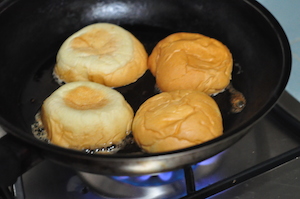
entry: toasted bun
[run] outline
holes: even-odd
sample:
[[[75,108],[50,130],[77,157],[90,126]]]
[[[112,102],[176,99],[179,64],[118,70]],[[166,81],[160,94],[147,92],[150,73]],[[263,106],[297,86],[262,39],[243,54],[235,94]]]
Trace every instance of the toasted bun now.
[[[159,94],[149,99],[141,105],[134,118],[132,127],[133,135],[138,145],[147,152],[151,153],[172,151],[175,150],[193,146],[205,142],[222,135],[223,131],[222,119],[220,111],[215,101],[208,95],[202,92],[191,90],[176,90],[178,91],[164,92]]]
[[[175,33],[162,40],[156,45],[148,59],[148,66],[153,75],[156,77],[157,86],[163,91],[171,91],[181,89],[195,89],[210,94],[214,94],[224,90],[229,83],[231,78],[232,67],[233,63],[232,56],[228,48],[220,42],[212,38],[196,33],[185,33],[181,32],[179,33]]]
[[[52,93],[43,103],[41,111],[41,119],[51,143],[64,147],[76,149],[94,149],[111,146],[113,144],[119,144],[131,130],[131,126],[133,117],[133,110],[120,93],[113,89],[97,83],[79,81],[66,84],[62,86]]]
[[[142,44],[128,31],[116,25],[105,23],[96,23],[88,26],[71,35],[62,45],[57,55],[57,62],[54,70],[54,74],[59,80],[64,82],[83,81],[90,81],[99,83],[111,87],[118,87],[126,85],[136,81],[140,77],[144,74],[147,69],[147,60],[148,56]]]

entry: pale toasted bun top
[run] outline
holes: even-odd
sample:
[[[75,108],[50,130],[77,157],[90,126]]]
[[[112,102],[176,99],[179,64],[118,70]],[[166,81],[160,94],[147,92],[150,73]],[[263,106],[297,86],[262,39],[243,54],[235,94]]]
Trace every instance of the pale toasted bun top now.
[[[58,77],[58,79],[65,82],[82,81],[91,81],[103,84],[110,87],[118,87],[126,85],[136,81],[139,77],[143,75],[147,69],[147,60],[148,56],[143,46],[139,40],[129,32],[121,27],[113,24],[105,23],[97,23],[85,27],[72,35],[63,43],[57,55],[57,62],[53,73]]]
[[[178,91],[165,92],[158,94],[144,102],[139,109],[134,117],[132,129],[134,138],[139,146],[147,152],[151,153],[172,151],[189,147],[206,142],[223,134],[223,127],[221,114],[219,108],[214,99],[205,93],[193,90],[176,90]]]
[[[214,94],[224,90],[229,83],[231,79],[232,66],[233,64],[232,56],[228,48],[220,42],[215,39],[196,33],[187,33],[181,32],[172,34],[162,40],[156,45],[148,59],[148,66],[154,76],[156,76],[156,82],[161,91],[169,91],[181,89],[195,89],[210,94]]]
[[[77,81],[77,82],[67,83],[56,90],[43,102],[41,113],[41,120],[48,134],[48,137],[51,143],[64,147],[76,149],[95,149],[104,147],[108,147],[113,144],[119,144],[131,130],[131,126],[133,117],[133,110],[120,93],[113,89],[97,83]]]

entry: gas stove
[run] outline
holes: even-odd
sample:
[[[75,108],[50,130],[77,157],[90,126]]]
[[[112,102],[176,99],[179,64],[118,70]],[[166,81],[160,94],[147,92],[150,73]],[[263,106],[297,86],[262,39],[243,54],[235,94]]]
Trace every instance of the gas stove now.
[[[300,103],[286,91],[275,107],[261,120],[239,141],[224,151],[202,162],[176,171],[140,176],[106,176],[74,171],[47,160],[41,163],[21,176],[11,190],[7,190],[7,196],[20,199],[26,198],[35,199],[39,198],[48,199],[58,198],[71,199],[138,198],[163,198],[174,199],[181,198],[185,199],[192,198],[274,198],[298,198],[300,194],[300,172],[299,168],[300,162],[298,158],[300,154]]]
[[[290,80],[284,93],[274,108],[259,121],[252,128],[242,139],[221,153],[197,164],[179,170],[149,175],[131,177],[127,176],[104,176],[74,171],[50,161],[46,160],[41,163],[18,178],[17,182],[11,187],[0,190],[0,199],[8,199],[12,198],[23,199],[54,199],[76,199],[145,198],[164,198],[173,199],[205,198],[219,199],[230,198],[300,198],[300,163],[299,159],[300,153],[300,92],[299,88],[300,84],[298,78],[300,74],[300,46],[299,42],[300,26],[298,9],[300,2],[292,1],[268,0],[259,0],[279,21],[286,32],[290,42],[293,54],[293,66]]]

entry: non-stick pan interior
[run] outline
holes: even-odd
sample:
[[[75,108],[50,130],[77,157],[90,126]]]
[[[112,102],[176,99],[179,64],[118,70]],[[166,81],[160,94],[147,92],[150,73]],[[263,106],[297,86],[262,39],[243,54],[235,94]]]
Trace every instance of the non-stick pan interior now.
[[[222,111],[226,136],[233,134],[249,126],[258,119],[272,107],[285,87],[290,71],[290,54],[288,42],[282,30],[274,18],[255,1],[229,0],[191,0],[187,1],[183,0],[94,0],[85,1],[79,0],[21,0],[5,5],[0,12],[0,23],[1,27],[0,36],[0,104],[1,117],[11,125],[21,129],[24,135],[15,134],[26,139],[33,139],[30,126],[34,120],[34,116],[39,109],[44,99],[59,86],[52,78],[52,70],[55,63],[55,56],[62,42],[73,33],[87,25],[98,22],[107,22],[117,24],[132,32],[144,45],[149,55],[158,41],[170,34],[176,32],[197,32],[217,39],[227,45],[233,55],[235,65],[232,78],[232,83],[235,88],[244,94],[247,104],[244,110],[236,115],[229,112],[229,95],[225,92],[215,97]],[[155,86],[155,80],[148,71],[140,80],[133,84],[118,89],[125,97],[135,110],[148,98],[156,93]]]

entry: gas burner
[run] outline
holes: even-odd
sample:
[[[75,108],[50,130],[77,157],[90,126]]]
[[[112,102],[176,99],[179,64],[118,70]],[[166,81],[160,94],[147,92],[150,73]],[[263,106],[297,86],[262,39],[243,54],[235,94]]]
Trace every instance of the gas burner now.
[[[281,195],[284,198],[289,198],[291,192],[296,196],[300,195],[299,188],[294,185],[298,183],[300,174],[299,170],[300,138],[299,134],[300,124],[300,103],[292,100],[286,93],[279,102],[279,106],[277,106],[251,129],[248,134],[238,142],[227,149],[223,152],[207,160],[191,166],[172,172],[167,172],[162,174],[128,177],[104,176],[78,172],[58,164],[49,160],[44,161],[23,175],[19,185],[15,187],[17,199],[34,198],[52,199],[55,198],[78,199],[141,198],[180,198],[184,199],[209,198],[217,199],[222,198],[253,198],[253,193],[255,193],[257,198],[276,198]],[[162,183],[161,187],[154,183]],[[139,182],[138,186],[133,184]],[[281,186],[284,181],[285,186]]]
[[[185,174],[183,169],[173,171],[153,174],[137,176],[107,176],[94,174],[83,172],[79,172],[78,175],[83,182],[97,195],[100,197],[111,198],[137,198],[141,199],[145,198],[166,198],[173,199],[186,195],[186,189]],[[220,164],[222,157],[223,152],[216,155],[208,159],[197,164],[191,166],[193,172],[195,176],[195,180],[197,188],[197,190],[211,183],[210,178],[213,174]]]

